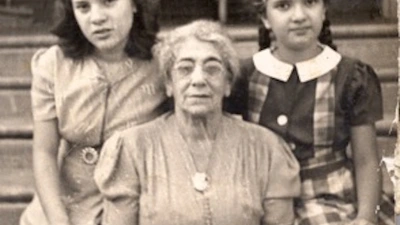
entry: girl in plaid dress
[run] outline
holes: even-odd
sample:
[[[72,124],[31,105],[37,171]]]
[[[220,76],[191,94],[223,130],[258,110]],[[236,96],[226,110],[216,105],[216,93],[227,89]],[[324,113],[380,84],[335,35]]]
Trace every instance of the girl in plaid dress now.
[[[382,118],[382,104],[380,84],[377,76],[371,67],[357,60],[343,56],[334,50],[329,29],[329,22],[326,17],[327,0],[260,0],[259,4],[263,26],[260,30],[260,46],[262,50],[245,62],[243,72],[244,80],[236,84],[241,87],[236,89],[232,106],[247,108],[246,119],[275,131],[289,143],[301,166],[302,193],[295,206],[298,225],[336,225],[340,224],[355,225],[394,224],[393,209],[390,205],[381,204],[381,180],[374,122]],[[347,146],[351,147],[351,158],[346,155]],[[239,96],[248,96],[246,101],[241,100]],[[243,102],[247,102],[247,106],[243,106]]]

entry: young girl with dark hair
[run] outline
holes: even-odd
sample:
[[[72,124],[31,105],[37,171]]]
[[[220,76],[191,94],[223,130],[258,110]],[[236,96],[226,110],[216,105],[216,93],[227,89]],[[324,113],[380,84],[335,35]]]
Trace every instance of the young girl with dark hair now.
[[[162,77],[158,73],[157,64],[152,59],[151,49],[154,43],[158,29],[157,19],[158,1],[128,0],[62,0],[63,18],[53,32],[59,39],[59,44],[46,49],[41,49],[33,56],[31,65],[33,77],[31,94],[34,124],[33,163],[37,195],[22,215],[20,225],[98,225],[102,207],[102,197],[93,179],[94,170],[103,142],[116,132],[151,120],[164,112],[163,106],[166,98]]]
[[[377,76],[371,67],[357,60],[346,57],[335,51],[329,28],[329,21],[326,16],[327,0],[260,0],[259,7],[263,26],[260,30],[260,51],[245,63],[243,71],[246,82],[240,82],[246,86],[237,89],[235,95],[245,94],[248,98],[246,119],[270,129],[281,135],[290,145],[301,166],[300,174],[302,182],[301,196],[295,204],[298,225],[331,225],[335,224],[358,225],[394,224],[393,218],[384,214],[384,208],[379,209],[381,198],[381,176],[376,139],[375,122],[382,118],[382,101],[380,84]],[[351,159],[346,154],[346,149],[350,143],[352,153]],[[387,215],[394,215],[390,208]]]
[[[131,28],[127,36],[127,42],[124,50],[127,56],[140,58],[141,59],[151,59],[152,57],[151,49],[154,44],[156,39],[156,35],[159,30],[158,16],[159,6],[159,0],[153,0],[146,2],[143,0],[132,0],[137,8],[133,16],[132,24],[128,24]],[[59,10],[62,18],[50,32],[60,38],[59,46],[67,57],[75,59],[81,59],[92,54],[96,47],[87,39],[77,21],[74,12],[73,0],[60,0],[61,4],[61,8]]]

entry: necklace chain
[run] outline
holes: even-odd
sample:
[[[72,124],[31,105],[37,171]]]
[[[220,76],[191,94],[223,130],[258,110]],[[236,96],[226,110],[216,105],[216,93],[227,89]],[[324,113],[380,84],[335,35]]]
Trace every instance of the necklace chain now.
[[[211,180],[208,173],[207,172],[209,168],[211,159],[211,157],[213,154],[215,141],[211,141],[211,139],[207,137],[206,144],[206,146],[211,149],[210,150],[207,157],[207,161],[205,164],[205,168],[203,172],[200,172],[197,167],[196,164],[194,155],[190,149],[190,146],[187,140],[183,134],[177,129],[178,133],[185,145],[184,149],[180,151],[181,154],[183,159],[187,158],[184,152],[185,150],[188,157],[189,162],[186,160],[186,167],[187,171],[191,174],[192,172],[190,164],[194,167],[191,167],[195,170],[195,174],[191,177],[192,184],[195,190],[202,192],[206,191],[209,188]]]

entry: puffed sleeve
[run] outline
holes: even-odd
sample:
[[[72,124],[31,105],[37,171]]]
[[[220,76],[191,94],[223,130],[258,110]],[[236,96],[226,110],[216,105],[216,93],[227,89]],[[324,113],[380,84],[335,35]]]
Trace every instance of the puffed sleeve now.
[[[140,186],[136,169],[135,169],[132,151],[126,151],[131,147],[126,146],[120,133],[116,133],[109,139],[105,143],[101,151],[101,155],[95,170],[94,177],[96,183],[103,197],[103,208],[102,225],[133,225],[138,224],[139,200]]]
[[[270,140],[277,139],[271,143],[271,141],[266,143],[270,143],[268,147],[269,149],[268,175],[268,179],[265,194],[265,199],[292,198],[300,196],[300,180],[299,173],[300,167],[298,162],[287,143],[282,139],[275,135],[268,139]]]
[[[380,84],[379,80],[374,70],[370,66],[358,61],[354,63],[354,67],[353,72],[349,77],[347,87],[347,103],[349,111],[349,119],[352,126],[366,124],[370,124],[375,122],[383,118],[382,96]]]
[[[32,111],[34,120],[47,120],[52,119],[56,117],[55,97],[54,88],[54,73],[56,65],[57,57],[54,47],[47,49],[41,49],[36,52],[32,58],[31,63],[32,82],[31,91]]]
[[[264,142],[268,144],[268,160],[262,164],[268,164],[265,169],[267,173],[264,177],[268,178],[264,186],[264,196],[262,204],[264,211],[264,215],[262,219],[262,224],[275,225],[289,225],[293,224],[294,218],[293,200],[300,195],[300,180],[299,173],[300,167],[297,160],[284,140],[275,135],[271,136]]]

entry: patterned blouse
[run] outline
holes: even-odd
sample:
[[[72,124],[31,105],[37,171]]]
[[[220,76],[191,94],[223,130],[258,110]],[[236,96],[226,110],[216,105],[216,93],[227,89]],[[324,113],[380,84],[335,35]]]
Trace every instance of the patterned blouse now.
[[[60,132],[63,138],[70,142],[86,146],[95,146],[100,144],[116,131],[151,120],[162,113],[161,107],[166,98],[163,82],[157,71],[157,67],[153,62],[135,59],[132,64],[131,73],[121,74],[113,80],[109,81],[94,59],[89,57],[81,61],[75,61],[66,57],[58,46],[54,46],[48,49],[41,49],[33,56],[32,63],[33,80],[31,94],[34,120],[47,120],[57,118]]]

